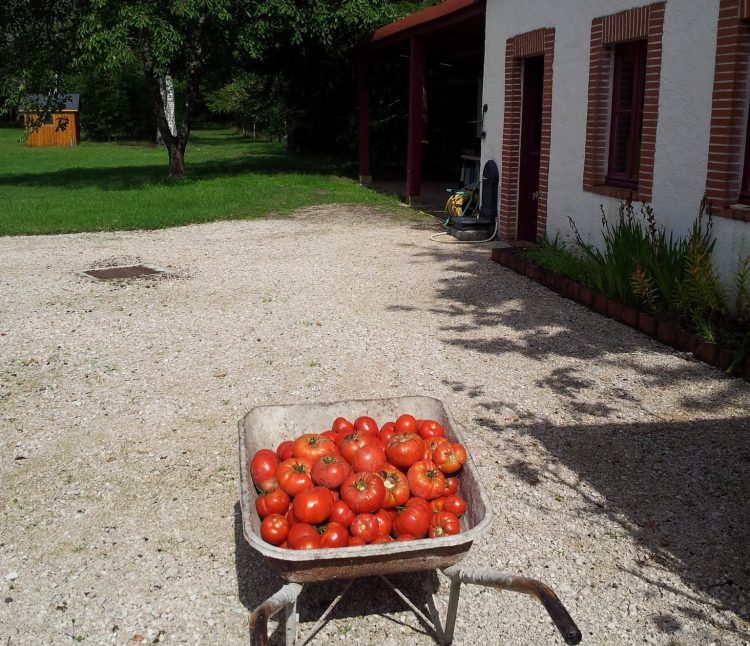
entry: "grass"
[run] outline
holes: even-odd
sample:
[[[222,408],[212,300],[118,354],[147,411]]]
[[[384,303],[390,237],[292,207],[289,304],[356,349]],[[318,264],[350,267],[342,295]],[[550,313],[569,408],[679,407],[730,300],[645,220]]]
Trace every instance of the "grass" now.
[[[388,208],[396,204],[395,199],[368,190],[343,174],[344,169],[330,160],[286,154],[281,144],[252,140],[226,129],[198,130],[192,133],[186,152],[186,179],[176,182],[169,181],[166,149],[145,143],[84,143],[74,148],[29,148],[19,141],[21,129],[0,128],[0,235],[43,234],[109,230],[152,229],[219,220],[255,218],[271,214],[284,216],[301,207],[331,203],[371,204]]]

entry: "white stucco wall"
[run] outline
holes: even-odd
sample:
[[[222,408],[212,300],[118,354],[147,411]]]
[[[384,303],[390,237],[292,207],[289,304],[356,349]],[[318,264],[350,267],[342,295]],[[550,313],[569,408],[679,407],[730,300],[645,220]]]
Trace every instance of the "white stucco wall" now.
[[[562,238],[570,237],[569,216],[573,218],[582,234],[589,234],[591,242],[598,242],[601,225],[600,204],[613,217],[617,214],[618,200],[583,191],[582,186],[587,108],[591,22],[595,18],[646,4],[630,0],[487,0],[486,36],[483,97],[489,108],[485,121],[487,136],[482,148],[482,163],[489,159],[501,162],[504,101],[505,47],[507,38],[540,28],[555,27],[555,39],[547,226],[551,238],[559,231]],[[665,15],[652,202],[658,222],[679,234],[686,232],[696,214],[705,189],[719,0],[667,0]],[[720,272],[727,278],[733,271],[739,256],[750,254],[750,224],[718,217],[713,220],[717,241],[715,260]]]

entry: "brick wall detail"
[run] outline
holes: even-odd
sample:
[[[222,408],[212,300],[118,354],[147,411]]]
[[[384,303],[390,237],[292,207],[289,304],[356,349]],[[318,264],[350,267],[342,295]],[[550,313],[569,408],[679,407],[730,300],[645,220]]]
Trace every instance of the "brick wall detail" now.
[[[608,140],[610,123],[611,77],[612,46],[619,43],[642,39],[647,41],[647,47],[640,165],[637,192],[631,196],[639,201],[650,201],[652,193],[662,51],[662,39],[665,3],[660,2],[645,6],[593,19],[591,29],[588,106],[584,165],[583,190],[620,197],[631,193],[625,189],[605,185],[608,160]]]
[[[544,56],[544,72],[542,96],[542,123],[537,221],[537,238],[541,239],[546,234],[548,177],[550,154],[552,100],[552,78],[555,28],[543,28],[512,37],[506,41],[505,64],[505,102],[503,132],[499,227],[499,236],[505,240],[517,240],[518,192],[522,104],[522,94],[523,58]]]
[[[714,82],[713,90],[706,188],[707,197],[712,202],[712,214],[750,222],[750,214],[747,210],[729,209],[730,205],[738,201],[743,168],[742,153],[747,124],[746,115],[748,64],[750,53],[750,0],[720,0]]]

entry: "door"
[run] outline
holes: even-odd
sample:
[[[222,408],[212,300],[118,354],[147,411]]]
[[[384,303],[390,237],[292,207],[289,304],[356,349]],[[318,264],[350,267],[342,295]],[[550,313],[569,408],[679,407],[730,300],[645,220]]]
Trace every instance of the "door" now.
[[[537,236],[537,216],[541,139],[544,56],[523,59],[522,113],[519,173],[518,215],[517,239],[534,242]]]

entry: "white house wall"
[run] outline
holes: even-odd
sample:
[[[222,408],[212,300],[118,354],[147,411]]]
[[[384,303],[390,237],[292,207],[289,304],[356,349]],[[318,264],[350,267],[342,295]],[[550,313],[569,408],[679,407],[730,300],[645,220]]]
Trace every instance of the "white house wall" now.
[[[582,187],[586,136],[591,28],[592,19],[648,4],[617,0],[487,0],[483,101],[489,105],[484,125],[487,136],[482,147],[482,163],[492,158],[501,166],[505,85],[505,46],[508,38],[538,29],[551,27],[555,29],[549,174],[548,179],[547,232],[551,238],[558,232],[563,239],[571,235],[568,217],[573,218],[582,234],[591,242],[600,243],[601,204],[610,217],[616,215],[619,203],[616,199],[584,191]],[[719,5],[718,0],[667,0],[665,12],[652,202],[658,222],[679,234],[686,232],[696,214],[705,190]],[[750,223],[716,217],[713,223],[717,238],[715,260],[720,271],[726,278],[734,271],[739,256],[750,254]]]

